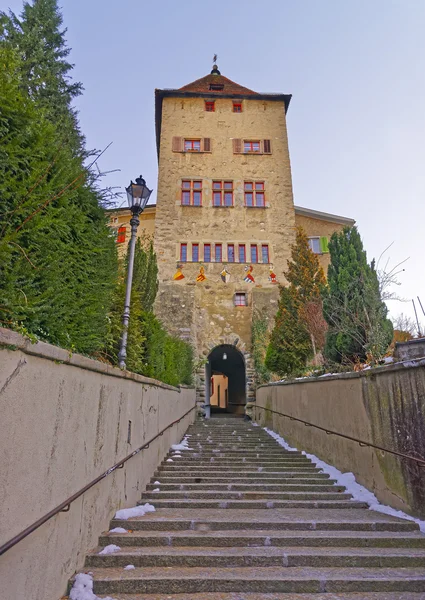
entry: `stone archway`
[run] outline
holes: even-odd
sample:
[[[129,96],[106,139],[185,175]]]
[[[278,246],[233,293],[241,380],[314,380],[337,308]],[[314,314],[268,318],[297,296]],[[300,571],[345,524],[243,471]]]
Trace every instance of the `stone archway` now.
[[[206,367],[205,387],[206,407],[210,407],[211,412],[226,412],[236,414],[243,414],[247,396],[247,387],[246,366],[244,356],[234,345],[228,344],[220,344],[211,350]],[[211,388],[211,382],[212,378],[225,383],[222,390],[222,395],[220,399],[217,398],[217,386],[213,391]],[[209,402],[213,397],[214,403]]]

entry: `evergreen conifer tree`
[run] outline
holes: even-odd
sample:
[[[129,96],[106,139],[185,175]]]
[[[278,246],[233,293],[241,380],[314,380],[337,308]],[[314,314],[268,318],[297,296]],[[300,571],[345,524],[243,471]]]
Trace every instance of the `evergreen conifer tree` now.
[[[331,261],[328,271],[328,287],[325,292],[323,300],[325,318],[329,325],[325,348],[325,355],[329,360],[339,363],[349,363],[370,358],[374,361],[383,355],[391,342],[393,329],[391,321],[387,317],[388,310],[381,298],[378,279],[374,263],[368,264],[361,238],[356,227],[347,227],[340,233],[333,233],[329,243],[329,248]]]
[[[73,100],[82,93],[82,83],[72,81],[71,74],[73,66],[67,59],[71,50],[66,45],[65,35],[67,30],[62,28],[63,19],[56,0],[35,0],[24,3],[20,18],[12,12],[0,12],[0,41],[8,44],[20,54],[21,86],[30,98],[36,102],[50,121],[56,125],[58,133],[64,143],[73,148],[73,151],[79,154],[84,153],[84,140],[79,130],[76,112],[72,105]]]
[[[295,375],[301,372],[306,365],[306,361],[313,353],[313,340],[309,328],[309,324],[305,317],[305,309],[311,302],[320,302],[322,290],[325,285],[325,277],[316,255],[310,250],[307,237],[302,228],[297,228],[295,243],[292,247],[291,260],[285,275],[289,285],[280,289],[280,296],[277,314],[275,320],[275,324],[267,351],[265,365],[271,371],[281,376],[286,375]]]

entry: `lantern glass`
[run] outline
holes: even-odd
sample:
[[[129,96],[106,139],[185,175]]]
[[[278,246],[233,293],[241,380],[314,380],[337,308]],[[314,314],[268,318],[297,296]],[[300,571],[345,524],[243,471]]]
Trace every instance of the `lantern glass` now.
[[[127,197],[129,208],[133,210],[137,210],[138,212],[142,212],[146,206],[152,192],[146,185],[146,181],[141,177],[137,177],[135,184],[132,180],[130,184],[126,189]]]

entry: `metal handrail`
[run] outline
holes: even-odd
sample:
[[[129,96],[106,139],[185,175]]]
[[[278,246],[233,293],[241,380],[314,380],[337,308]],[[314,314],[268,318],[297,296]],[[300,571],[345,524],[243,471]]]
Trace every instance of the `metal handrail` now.
[[[166,431],[174,425],[178,423],[196,408],[196,404],[182,416],[168,425],[151,439],[135,450],[123,459],[111,467],[107,470],[49,512],[34,523],[18,534],[0,547],[0,556],[6,552],[53,517],[61,512],[68,512],[71,504],[88,490],[117,469],[122,468],[127,461],[145,449]]]
[[[320,426],[309,422],[275,410],[257,405],[255,405],[254,410],[259,409],[273,413],[288,418],[293,421],[301,422],[306,426],[315,428],[323,431],[328,435],[334,435],[356,442],[362,447],[369,447],[410,460],[417,462],[422,466],[425,466],[425,460],[423,459],[414,457],[406,454],[376,445],[372,443],[361,440]]]

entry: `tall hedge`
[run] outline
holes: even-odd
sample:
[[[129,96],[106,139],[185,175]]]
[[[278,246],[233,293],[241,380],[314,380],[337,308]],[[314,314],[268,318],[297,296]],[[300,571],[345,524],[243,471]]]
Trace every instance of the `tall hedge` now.
[[[24,67],[19,49],[13,46],[8,39],[0,37],[0,172],[0,320],[2,325],[21,328],[49,342],[84,353],[92,353],[103,345],[107,327],[107,314],[109,310],[116,277],[117,263],[116,250],[108,229],[98,193],[81,158],[63,137],[60,129],[48,116],[46,108],[28,93],[23,76]]]

